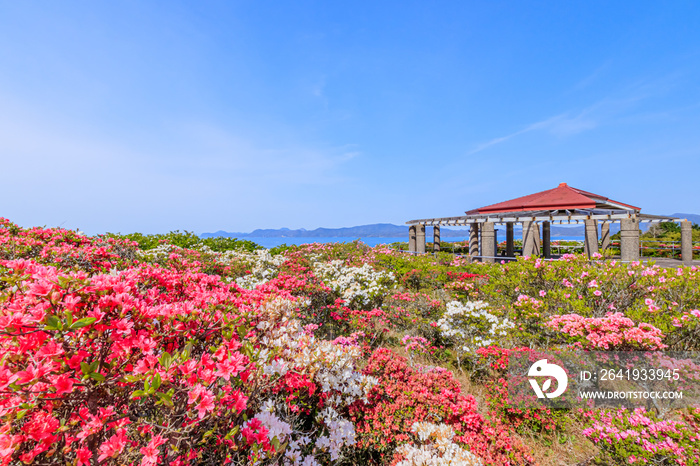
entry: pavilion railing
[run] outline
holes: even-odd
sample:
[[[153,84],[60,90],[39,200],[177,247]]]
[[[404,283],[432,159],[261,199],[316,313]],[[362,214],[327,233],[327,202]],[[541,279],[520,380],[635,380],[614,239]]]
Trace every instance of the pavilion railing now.
[[[661,257],[680,258],[681,250],[680,241],[665,241],[645,239],[640,239],[640,257]],[[582,253],[584,250],[584,241],[578,240],[553,240],[550,244],[552,254],[559,255],[571,253]],[[467,241],[457,241],[462,244],[456,248],[449,246],[445,247],[450,242],[443,242],[443,250],[452,250],[457,254],[468,249]],[[610,249],[619,251],[620,245],[620,240],[611,240],[609,247]],[[700,255],[700,242],[694,241],[692,245],[695,256]],[[500,254],[506,251],[506,244],[504,240],[498,243],[497,251]],[[522,253],[522,246],[520,241],[516,240],[514,251],[517,255]],[[427,253],[433,250],[429,241],[426,248]],[[602,247],[601,241],[598,247]]]

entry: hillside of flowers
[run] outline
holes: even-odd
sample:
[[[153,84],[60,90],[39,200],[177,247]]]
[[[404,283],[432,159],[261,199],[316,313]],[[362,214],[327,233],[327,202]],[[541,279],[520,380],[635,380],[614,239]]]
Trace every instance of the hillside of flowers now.
[[[700,271],[693,267],[668,268],[608,261],[590,262],[576,254],[549,263],[532,257],[505,264],[479,264],[448,254],[414,256],[384,247],[369,248],[361,243],[308,245],[267,250],[248,243],[198,241],[190,236],[185,246],[160,238],[111,235],[91,237],[65,229],[23,228],[0,218],[0,465],[327,465],[545,465],[700,464],[700,409],[693,406],[667,413],[641,409],[554,410],[543,405],[524,410],[509,400],[504,371],[511,355],[559,346],[603,350],[695,351],[700,349]]]

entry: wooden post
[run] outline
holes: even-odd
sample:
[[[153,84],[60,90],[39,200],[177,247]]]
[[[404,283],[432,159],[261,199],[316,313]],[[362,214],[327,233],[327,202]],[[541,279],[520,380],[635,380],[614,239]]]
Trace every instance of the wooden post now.
[[[640,258],[640,235],[638,221],[638,219],[634,216],[630,218],[621,220],[621,260],[629,262],[632,261],[638,261]]]
[[[416,252],[420,253],[424,253],[426,252],[425,229],[425,225],[419,224],[417,228],[416,241]]]
[[[531,256],[539,254],[536,248],[535,236],[536,223],[531,221],[524,221],[523,224],[522,234],[523,238],[523,249],[522,256]]]
[[[440,241],[441,243],[440,234],[440,226],[438,225],[434,225],[433,228],[433,251],[438,253],[441,249]]]
[[[410,225],[409,228],[409,251],[412,252],[416,252],[416,242],[417,226],[415,225]]]
[[[590,258],[593,254],[598,252],[598,238],[597,221],[593,219],[588,219],[584,221],[585,227],[585,233],[584,248],[587,255]]]
[[[494,229],[494,236],[493,241],[494,247],[494,255],[497,256],[499,255],[498,250],[498,230],[496,229]]]
[[[692,265],[693,256],[692,243],[692,225],[690,221],[686,220],[680,222],[681,226],[681,251],[682,261],[684,265]]]
[[[606,251],[610,246],[610,222],[606,221],[601,224],[601,239],[602,243],[601,247],[602,251]]]
[[[481,235],[482,257],[483,255],[482,262],[494,262],[493,256],[495,256],[494,241],[495,233],[494,222],[485,222],[482,226]]]
[[[469,243],[469,255],[473,257],[479,255],[479,224],[476,222],[470,224]]]
[[[514,257],[514,226],[513,222],[506,222],[506,256],[510,257]]]
[[[549,221],[545,221],[542,223],[543,243],[543,256],[548,259],[552,258],[551,257],[551,225]]]

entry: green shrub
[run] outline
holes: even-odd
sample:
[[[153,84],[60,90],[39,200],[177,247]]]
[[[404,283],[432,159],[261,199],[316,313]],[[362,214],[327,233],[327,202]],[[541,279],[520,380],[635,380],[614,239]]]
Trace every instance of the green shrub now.
[[[113,233],[108,233],[103,236],[107,237],[125,239],[137,242],[140,249],[145,250],[153,249],[160,245],[165,243],[186,249],[197,249],[202,246],[206,246],[216,252],[223,252],[233,250],[251,252],[263,247],[249,240],[239,240],[235,238],[225,237],[221,237],[201,238],[192,232],[176,230],[165,234],[143,234],[138,232],[129,234]]]

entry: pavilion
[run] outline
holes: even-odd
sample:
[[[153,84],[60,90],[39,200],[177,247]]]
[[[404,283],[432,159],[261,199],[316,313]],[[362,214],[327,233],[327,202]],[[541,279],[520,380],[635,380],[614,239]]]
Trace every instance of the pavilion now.
[[[539,255],[541,243],[544,258],[551,258],[550,233],[551,224],[577,223],[583,222],[585,226],[584,250],[589,257],[599,250],[598,224],[601,224],[601,246],[604,251],[610,246],[610,223],[620,222],[621,236],[621,261],[635,261],[640,259],[640,222],[661,222],[666,221],[681,222],[681,251],[683,263],[692,264],[692,238],[691,221],[658,215],[642,214],[640,208],[572,187],[562,182],[555,188],[472,210],[465,212],[465,216],[413,220],[406,222],[409,226],[409,251],[424,253],[426,248],[425,241],[425,226],[433,226],[434,237],[433,246],[434,251],[440,251],[440,226],[470,226],[469,241],[469,255],[490,262],[504,257],[497,256],[497,239],[495,225],[506,225],[506,257],[514,257],[514,223],[522,223],[523,256]]]

